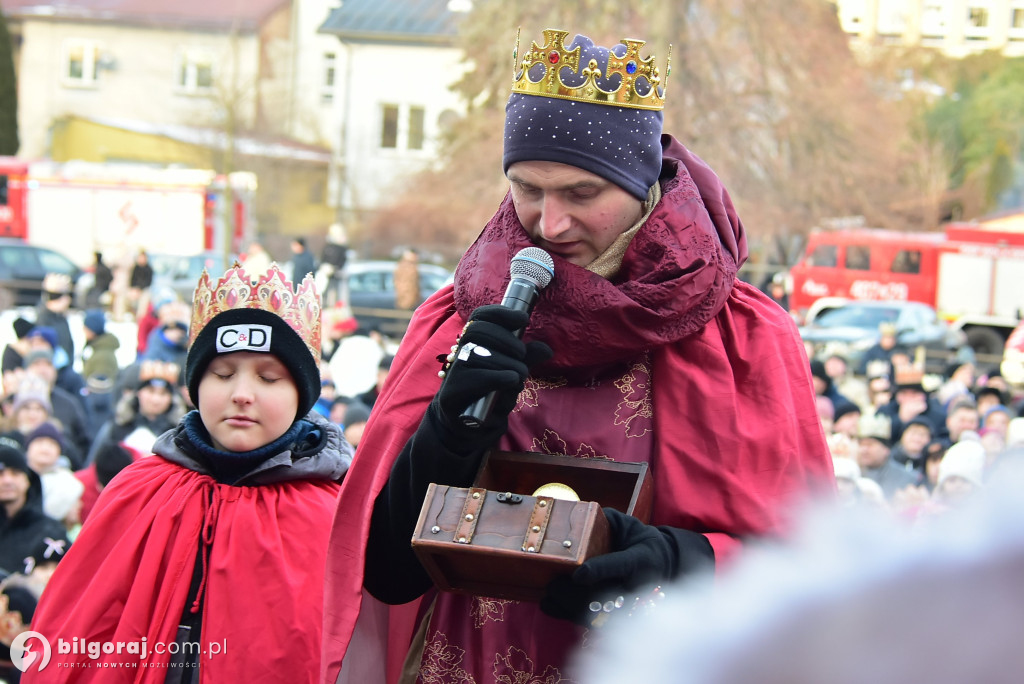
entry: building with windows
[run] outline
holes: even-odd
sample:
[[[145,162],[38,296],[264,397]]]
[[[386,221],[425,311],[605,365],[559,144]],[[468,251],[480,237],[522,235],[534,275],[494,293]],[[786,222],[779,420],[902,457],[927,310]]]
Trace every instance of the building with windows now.
[[[19,92],[18,111],[22,158],[191,166],[222,171],[244,170],[256,172],[260,186],[254,204],[253,221],[261,233],[323,233],[335,217],[326,188],[332,153],[326,146],[327,134],[315,116],[304,116],[295,95],[300,89],[295,45],[299,43],[297,0],[247,0],[243,2],[139,0],[3,0],[2,5],[12,36]],[[327,0],[305,0],[307,4],[320,3],[318,21],[326,14]],[[315,34],[315,23],[308,19],[310,39],[331,40]]]
[[[953,57],[961,57],[971,53],[987,50],[998,50],[1010,57],[1024,56],[1024,0],[835,0],[841,27],[858,43],[868,45],[883,43],[936,48]]]
[[[334,39],[334,46],[323,54],[323,88],[320,96],[333,102],[337,125],[334,147],[336,158],[335,190],[342,220],[358,225],[374,209],[390,201],[413,174],[427,167],[437,159],[439,137],[445,129],[457,121],[464,107],[451,87],[468,68],[457,42],[457,25],[472,4],[466,0],[347,0],[328,14],[318,31]]]
[[[470,0],[176,0],[1,0],[0,5],[11,29],[18,75],[21,157],[220,167],[227,165],[254,171],[260,180],[256,203],[258,231],[266,233],[321,235],[338,218],[357,231],[367,215],[390,201],[412,175],[436,161],[440,134],[457,120],[464,106],[451,88],[467,67],[457,41],[456,26],[472,5]]]

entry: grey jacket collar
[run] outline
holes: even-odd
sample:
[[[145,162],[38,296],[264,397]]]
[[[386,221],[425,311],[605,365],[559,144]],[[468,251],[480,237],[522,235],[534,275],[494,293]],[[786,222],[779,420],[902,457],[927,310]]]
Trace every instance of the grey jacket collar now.
[[[328,421],[315,411],[310,411],[304,419],[311,422],[327,436],[322,448],[314,453],[296,457],[291,450],[284,450],[260,463],[233,484],[239,486],[259,486],[299,480],[341,481],[352,460],[353,448],[344,438],[339,427]],[[206,464],[190,455],[180,447],[177,440],[184,430],[180,421],[178,426],[162,434],[157,440],[153,448],[154,453],[174,463],[199,473],[215,477]]]

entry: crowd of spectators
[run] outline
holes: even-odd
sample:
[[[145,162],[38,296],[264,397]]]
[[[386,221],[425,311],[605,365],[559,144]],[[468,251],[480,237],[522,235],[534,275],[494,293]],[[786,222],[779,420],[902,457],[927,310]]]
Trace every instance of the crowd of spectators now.
[[[832,454],[840,495],[845,503],[875,505],[910,520],[955,506],[961,501],[984,490],[997,463],[1012,451],[1024,449],[1024,397],[1004,380],[997,367],[983,368],[970,361],[953,360],[941,376],[925,374],[920,352],[895,345],[876,345],[860,372],[854,373],[840,355],[810,360],[820,416]]]

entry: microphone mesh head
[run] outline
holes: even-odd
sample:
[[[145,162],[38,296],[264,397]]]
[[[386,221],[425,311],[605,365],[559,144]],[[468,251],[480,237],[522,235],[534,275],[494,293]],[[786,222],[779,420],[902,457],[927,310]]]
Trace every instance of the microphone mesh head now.
[[[519,251],[512,259],[510,263],[510,273],[512,278],[525,278],[535,283],[540,290],[547,286],[554,277],[554,265],[552,257],[545,251],[538,247],[528,247]]]

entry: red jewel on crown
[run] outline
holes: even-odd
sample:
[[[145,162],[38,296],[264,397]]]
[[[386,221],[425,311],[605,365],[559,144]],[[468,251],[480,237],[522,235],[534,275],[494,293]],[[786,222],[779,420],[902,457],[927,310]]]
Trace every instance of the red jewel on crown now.
[[[652,57],[640,57],[640,52],[646,41],[624,38],[621,42],[627,50],[621,56],[613,50],[609,52],[606,66],[602,67],[595,58],[581,59],[582,47],[578,44],[570,50],[566,48],[567,30],[544,29],[544,43],[533,42],[530,50],[524,53],[521,70],[517,60],[519,41],[518,33],[513,59],[515,63],[513,93],[557,98],[587,103],[660,111],[664,108],[665,84]],[[566,69],[586,80],[581,84],[568,84],[561,80]],[[535,82],[531,77],[539,74],[540,70],[531,71],[531,67],[546,64],[544,76]],[[597,83],[615,84],[615,75],[620,77],[614,90],[608,90]],[[671,45],[666,66],[667,71],[671,65]],[[643,83],[643,93],[636,88]]]

